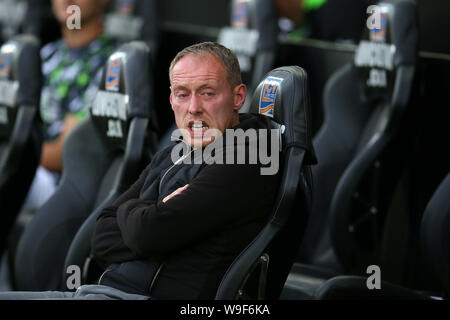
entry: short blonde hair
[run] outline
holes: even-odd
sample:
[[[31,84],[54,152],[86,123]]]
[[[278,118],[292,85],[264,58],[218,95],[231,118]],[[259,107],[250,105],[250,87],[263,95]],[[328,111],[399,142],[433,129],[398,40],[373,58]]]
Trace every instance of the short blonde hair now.
[[[240,68],[238,60],[235,54],[231,50],[220,44],[215,42],[204,42],[195,44],[188,47],[179,52],[172,61],[169,68],[169,77],[171,81],[172,71],[177,62],[182,58],[188,55],[202,55],[209,54],[219,59],[225,69],[227,73],[227,79],[232,89],[241,84],[242,84],[242,80]]]

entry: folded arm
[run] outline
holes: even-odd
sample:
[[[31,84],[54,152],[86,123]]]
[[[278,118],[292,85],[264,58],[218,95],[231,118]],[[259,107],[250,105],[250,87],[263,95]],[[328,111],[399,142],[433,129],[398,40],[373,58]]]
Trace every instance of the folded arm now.
[[[128,248],[123,241],[122,235],[117,223],[116,212],[121,204],[131,199],[139,198],[139,194],[146,177],[150,168],[150,164],[141,174],[138,180],[123,194],[110,206],[104,208],[97,219],[96,226],[92,242],[92,251],[94,255],[103,259],[109,262],[119,262],[137,259],[137,254]]]
[[[165,202],[150,205],[141,199],[131,199],[120,205],[117,211],[117,220],[125,245],[140,256],[164,255],[183,248],[223,230],[236,222],[260,218],[266,214],[261,208],[268,208],[272,206],[277,183],[276,182],[277,176],[260,176],[259,165],[207,165],[183,191]]]

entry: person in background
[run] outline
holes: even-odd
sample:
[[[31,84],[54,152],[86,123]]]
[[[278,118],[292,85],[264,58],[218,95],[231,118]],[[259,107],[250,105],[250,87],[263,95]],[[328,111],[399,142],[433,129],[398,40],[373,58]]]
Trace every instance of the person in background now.
[[[87,115],[88,108],[97,90],[101,79],[102,69],[106,61],[115,48],[114,42],[103,34],[103,17],[106,6],[109,0],[52,0],[52,8],[55,16],[61,27],[62,39],[49,43],[42,48],[41,55],[43,63],[42,68],[44,79],[41,97],[40,114],[43,122],[44,140],[41,156],[41,161],[24,206],[32,208],[38,208],[52,195],[58,183],[62,169],[62,149],[65,137],[76,124]],[[71,26],[68,20],[77,21],[73,16],[80,12],[80,23],[79,28]],[[78,12],[69,6],[74,5],[79,7]]]

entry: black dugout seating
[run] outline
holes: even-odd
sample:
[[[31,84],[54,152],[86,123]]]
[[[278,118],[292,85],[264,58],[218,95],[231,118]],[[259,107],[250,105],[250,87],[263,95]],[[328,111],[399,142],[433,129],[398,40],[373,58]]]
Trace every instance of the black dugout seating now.
[[[26,291],[57,290],[61,288],[61,273],[67,252],[74,236],[81,225],[92,212],[110,203],[134,182],[143,168],[150,161],[155,143],[155,134],[156,120],[151,109],[152,87],[149,77],[151,69],[148,46],[141,42],[134,42],[124,45],[111,55],[105,66],[102,83],[90,109],[90,115],[73,129],[66,138],[63,150],[63,172],[61,181],[55,193],[35,214],[32,220],[26,227],[18,245],[14,263],[14,269],[12,289]]]
[[[260,113],[268,104],[262,101],[268,91],[273,110],[273,114],[269,115],[273,118],[274,128],[279,128],[281,132],[282,151],[280,162],[283,166],[282,179],[277,199],[271,216],[264,228],[234,261],[224,276],[216,294],[216,299],[278,299],[287,276],[292,265],[303,235],[302,227],[305,228],[309,213],[311,201],[312,179],[310,166],[316,164],[316,159],[311,140],[311,119],[307,78],[306,71],[296,66],[276,68],[268,73],[255,91],[251,104],[250,113]]]
[[[393,0],[380,3],[380,28],[376,27],[366,34],[356,50],[354,63],[346,65],[335,73],[327,83],[324,94],[325,118],[323,125],[314,139],[319,165],[313,168],[314,184],[314,197],[311,218],[300,251],[299,263],[295,264],[287,281],[283,298],[292,299],[310,298],[317,287],[327,279],[342,273],[365,273],[366,267],[379,259],[381,239],[391,196],[400,172],[402,143],[399,138],[414,80],[418,41],[415,2],[407,0]]]
[[[31,35],[18,35],[3,45],[0,50],[0,209],[0,252],[3,252],[9,234],[31,184],[40,159],[42,141],[41,124],[38,109],[39,111],[40,92],[42,83],[41,76],[41,62],[39,52],[39,41]]]
[[[310,166],[316,163],[314,151],[311,143],[310,111],[306,71],[298,67],[283,67],[271,71],[260,84],[253,97],[251,112],[260,113],[260,99],[262,92],[268,86],[273,89],[272,103],[274,103],[273,128],[278,129],[283,133],[281,137],[282,151],[280,162],[283,166],[282,182],[273,212],[266,226],[246,249],[237,257],[224,276],[216,294],[216,299],[242,299],[255,298],[262,299],[278,297],[294,260],[302,235],[297,226],[305,226],[309,211],[311,199],[311,177]],[[75,265],[84,265],[82,284],[93,283],[98,277],[101,271],[90,267],[92,257],[86,260],[90,247],[90,243],[98,212],[87,220],[76,236],[66,262],[66,266]],[[290,251],[286,252],[286,246],[291,247]],[[68,279],[66,274],[63,279]]]
[[[238,57],[242,73],[243,81],[249,88],[249,92],[253,92],[262,79],[265,74],[272,69],[274,64],[277,44],[278,22],[274,0],[234,0],[229,3],[231,3],[231,26],[222,28],[219,34],[218,42],[231,49]],[[240,112],[247,112],[250,104],[250,99],[247,99],[245,104]]]
[[[157,50],[159,34],[159,5],[157,0],[115,0],[110,2],[108,11],[105,17],[105,34],[109,35],[120,42],[128,42],[137,40],[144,41],[149,47],[153,56]]]
[[[382,281],[379,289],[368,290],[366,277],[348,276],[339,276],[329,280],[322,285],[316,293],[316,298],[321,300],[356,299],[449,299],[450,295],[450,232],[450,202],[449,198],[450,192],[450,174],[448,174],[438,187],[429,202],[426,208],[422,218],[420,234],[422,257],[426,260],[428,268],[422,269],[431,283],[437,278],[441,286],[434,292],[425,292],[395,285],[391,283]]]

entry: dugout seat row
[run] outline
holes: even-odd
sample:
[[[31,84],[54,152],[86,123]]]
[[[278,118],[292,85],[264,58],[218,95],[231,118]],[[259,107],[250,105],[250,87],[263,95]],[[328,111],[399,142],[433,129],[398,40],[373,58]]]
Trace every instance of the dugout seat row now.
[[[104,185],[103,190],[114,190],[120,194],[120,190],[125,190],[128,183],[132,182],[135,173],[134,170],[139,170],[140,161],[144,161],[142,156],[147,158],[154,152],[153,148],[156,137],[153,132],[157,130],[157,124],[153,110],[142,105],[144,100],[148,105],[152,105],[153,94],[152,81],[153,73],[147,66],[153,63],[153,59],[158,46],[158,13],[156,1],[111,1],[109,5],[109,11],[105,18],[105,33],[120,42],[127,43],[132,40],[140,39],[144,41],[146,46],[150,47],[150,53],[146,55],[142,53],[133,53],[125,59],[137,60],[136,65],[141,64],[141,67],[133,67],[137,70],[142,70],[144,76],[136,79],[128,80],[128,89],[122,83],[120,90],[130,90],[125,96],[130,96],[133,101],[140,101],[137,103],[133,102],[134,114],[129,117],[142,116],[146,111],[139,112],[139,108],[148,110],[153,116],[145,115],[142,117],[150,119],[150,125],[140,120],[132,121],[127,120],[120,123],[116,120],[116,122],[97,121],[96,126],[108,131],[111,133],[115,130],[117,135],[123,134],[126,137],[120,139],[116,136],[111,138],[109,143],[110,153],[116,153],[115,158],[121,154],[113,150],[120,149],[125,150],[127,143],[126,135],[128,134],[126,123],[130,122],[130,129],[135,133],[130,133],[138,137],[148,128],[151,133],[146,139],[146,144],[149,144],[150,149],[144,150],[139,150],[138,146],[140,142],[136,142],[136,147],[129,147],[128,154],[129,160],[128,168],[123,170],[123,176],[121,181],[110,181],[110,186]],[[5,201],[5,212],[7,208],[8,214],[4,213],[4,219],[8,218],[8,225],[6,222],[2,224],[2,230],[5,229],[2,233],[1,250],[9,237],[9,251],[5,256],[3,263],[1,275],[3,285],[0,287],[7,288],[15,287],[14,275],[16,270],[14,264],[15,258],[16,246],[23,247],[28,245],[23,245],[24,239],[22,238],[20,246],[17,243],[17,238],[21,237],[23,226],[30,218],[21,215],[13,235],[9,233],[11,226],[14,222],[27,191],[30,181],[24,175],[28,175],[32,179],[34,172],[23,170],[22,175],[25,179],[20,179],[20,183],[14,182],[20,190],[11,198],[11,194],[16,189],[10,188],[10,191],[1,193],[2,205]],[[10,14],[13,7],[19,7],[24,10],[13,10],[15,16],[23,11],[23,16],[27,18],[28,23],[25,27],[17,26],[14,32],[25,31],[39,36],[42,32],[42,24],[47,15],[51,15],[50,4],[44,1],[38,5],[34,6],[30,6],[27,1],[13,1],[5,0],[0,2],[0,7],[8,9]],[[39,163],[40,145],[38,146],[39,152],[35,157],[28,156],[30,160],[28,167],[33,166],[34,162]],[[5,31],[10,30],[13,25],[10,20],[13,18],[9,18],[3,22],[10,27]],[[97,197],[96,205],[103,198],[106,194],[102,194]],[[61,217],[57,222],[62,223],[68,217]],[[34,80],[36,85],[40,84],[40,76]],[[133,159],[133,157],[139,157],[138,152],[142,153],[141,160]],[[37,44],[36,53],[39,58],[39,44]],[[133,170],[132,162],[139,164]],[[142,86],[143,90],[139,91],[135,86]],[[147,62],[141,61],[145,55],[148,60]],[[14,203],[15,207],[6,207],[6,204],[11,205]],[[15,171],[7,169],[12,176]],[[129,70],[127,77],[130,79],[134,77],[129,74]],[[4,268],[8,269],[5,276]],[[40,69],[40,63],[35,66]],[[74,211],[72,218],[77,215]],[[39,105],[37,101],[36,105],[37,109]],[[117,163],[115,167],[121,167]],[[86,183],[90,181],[87,177]],[[24,56],[30,55],[27,52]],[[91,205],[87,203],[87,208]],[[3,10],[4,14],[8,11]],[[31,161],[37,157],[37,160]],[[4,283],[7,278],[7,284]],[[95,119],[95,115],[91,118]],[[42,221],[46,221],[44,217]]]
[[[153,96],[150,78],[151,68],[149,57],[150,53],[146,44],[139,42],[132,42],[121,47],[110,57],[104,69],[102,82],[90,109],[90,115],[73,129],[67,137],[63,150],[63,172],[61,181],[55,193],[42,207],[38,209],[30,223],[26,227],[20,239],[12,266],[9,287],[14,290],[58,290],[61,286],[61,271],[72,239],[80,226],[90,214],[110,203],[131,185],[151,158],[156,144],[155,128],[158,126],[150,103]]]
[[[353,298],[366,288],[366,278],[347,276],[328,279],[341,274],[359,274],[368,261],[379,261],[379,247],[391,194],[398,177],[394,174],[401,164],[394,159],[400,154],[391,146],[401,140],[400,135],[414,80],[417,46],[417,28],[414,2],[408,0],[384,1],[380,28],[374,28],[361,42],[355,55],[355,64],[345,66],[330,79],[325,92],[326,117],[323,127],[311,145],[310,111],[306,73],[300,67],[282,67],[269,72],[258,86],[245,111],[259,113],[261,105],[260,97],[264,86],[278,82],[274,102],[273,122],[275,128],[285,129],[282,138],[284,170],[282,183],[272,217],[264,229],[233,263],[225,275],[216,295],[217,299],[278,298],[295,256],[299,251],[301,264],[294,264],[281,297],[290,299],[317,298]],[[91,116],[77,127],[68,138],[64,151],[64,159],[68,166],[59,189],[27,228],[14,261],[13,288],[21,290],[66,290],[67,267],[74,264],[83,267],[84,283],[92,283],[96,276],[89,253],[91,237],[96,218],[101,209],[110,203],[133,182],[156,148],[155,133],[157,126],[151,105],[143,102],[151,100],[151,79],[135,70],[145,70],[148,53],[143,44],[133,43],[122,47],[108,61],[101,89],[91,110]],[[435,213],[448,207],[448,176],[424,215],[423,231],[432,259],[444,284],[448,277],[448,261],[445,249],[447,214]],[[122,105],[129,96],[129,109],[125,120],[118,115],[105,117],[102,110],[115,103]],[[393,297],[430,297],[387,283],[381,283]],[[315,163],[314,148],[320,163],[311,172],[309,166]],[[88,141],[90,148],[83,149],[81,142]],[[139,89],[150,83],[149,92]],[[304,229],[309,219],[304,239]],[[252,1],[240,1],[248,5]],[[94,158],[93,164],[86,160]]]
[[[310,166],[316,163],[315,156],[311,141],[310,109],[308,92],[307,75],[305,71],[299,67],[282,67],[268,73],[255,92],[252,99],[250,113],[260,113],[263,109],[261,95],[267,86],[274,86],[272,99],[273,107],[272,112],[267,115],[273,119],[273,128],[280,130],[282,145],[281,162],[283,166],[282,180],[277,199],[272,214],[265,227],[234,261],[224,276],[216,294],[216,299],[275,299],[279,296],[293,261],[302,236],[297,226],[306,226],[311,200],[311,173]],[[71,265],[83,265],[83,284],[94,283],[105,267],[92,256],[88,256],[97,213],[88,218],[75,236],[66,259],[65,268]],[[68,274],[63,274],[64,283],[68,278]],[[285,251],[286,246],[290,246],[293,250]]]
[[[148,68],[148,51],[143,43],[132,43],[123,46],[111,56],[105,68],[101,88],[93,103],[90,116],[79,124],[68,136],[63,151],[64,172],[61,183],[56,192],[43,207],[38,210],[21,237],[14,262],[12,290],[65,290],[64,265],[85,265],[81,259],[87,257],[93,225],[101,208],[109,204],[134,181],[145,163],[149,161],[156,142],[154,138],[156,123],[148,103],[151,99],[150,84],[147,72],[139,72]],[[273,91],[273,111],[267,115],[273,118],[274,128],[280,129],[283,149],[282,158],[284,165],[282,183],[273,214],[267,225],[256,238],[235,261],[223,279],[217,294],[217,299],[240,298],[254,295],[261,298],[278,296],[294,258],[295,250],[291,250],[291,255],[285,255],[279,250],[289,244],[300,243],[301,235],[296,226],[306,224],[311,196],[311,176],[309,166],[315,163],[315,156],[311,143],[310,114],[306,71],[298,67],[285,67],[274,70],[267,75],[254,94],[251,111],[258,113],[262,108],[261,94],[267,85],[276,85],[278,89]],[[257,271],[256,265],[261,265],[256,291],[246,275]],[[270,258],[270,267],[265,271],[268,262]],[[121,118],[123,114],[127,115],[126,119]]]
[[[313,299],[315,290],[327,279],[342,274],[365,274],[367,266],[380,263],[382,238],[392,192],[399,179],[402,163],[402,130],[413,85],[416,66],[418,42],[418,30],[415,3],[409,0],[391,0],[379,2],[380,14],[380,25],[365,33],[355,53],[354,61],[338,70],[328,81],[324,93],[325,118],[322,127],[313,140],[319,163],[313,168],[314,186],[314,198],[311,216],[299,254],[299,263],[294,264],[283,293],[284,299]]]
[[[41,62],[39,52],[39,42],[36,37],[23,35],[14,37],[0,48],[0,253],[4,250],[10,232],[30,186],[40,159],[42,140],[42,132],[39,114],[39,107],[41,84]]]
[[[104,71],[101,87],[91,106],[89,117],[76,126],[68,136],[63,149],[63,162],[64,170],[61,182],[56,192],[35,214],[32,220],[26,227],[17,248],[10,281],[10,289],[27,291],[32,290],[65,290],[66,265],[89,266],[84,263],[89,253],[90,238],[95,219],[101,208],[109,204],[135,180],[146,163],[150,160],[156,145],[155,135],[157,124],[150,105],[152,95],[150,79],[149,51],[143,43],[131,43],[123,46],[110,57]],[[224,277],[217,294],[217,299],[255,297],[278,297],[295,255],[295,249],[287,256],[279,250],[295,243],[299,245],[301,237],[296,225],[304,225],[308,215],[311,195],[311,176],[309,166],[315,163],[315,157],[311,142],[310,111],[306,72],[298,67],[285,67],[270,71],[253,96],[251,112],[259,113],[261,109],[261,95],[268,85],[277,87],[272,98],[273,110],[267,115],[273,118],[273,125],[280,130],[282,145],[283,176],[279,194],[273,213],[266,226],[257,237],[236,260]],[[255,292],[252,279],[258,279]],[[257,273],[257,278],[246,276]],[[259,274],[256,265],[262,268]]]

